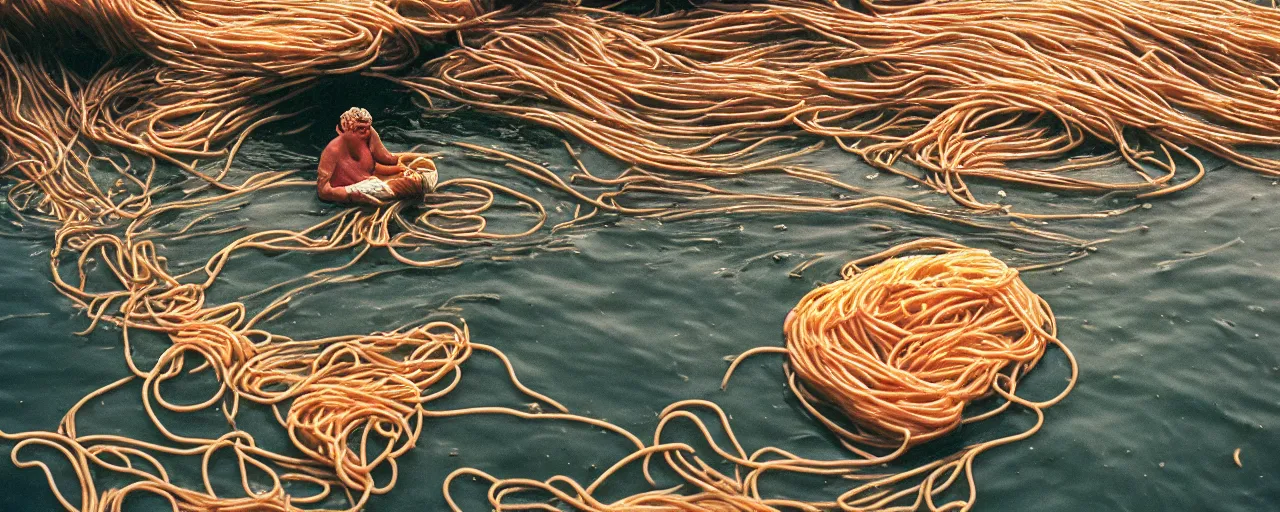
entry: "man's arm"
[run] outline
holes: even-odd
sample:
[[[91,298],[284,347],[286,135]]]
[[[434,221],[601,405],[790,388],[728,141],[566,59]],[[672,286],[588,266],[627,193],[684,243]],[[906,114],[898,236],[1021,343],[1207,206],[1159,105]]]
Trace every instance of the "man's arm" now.
[[[322,153],[318,168],[317,185],[317,194],[320,199],[332,202],[349,202],[353,199],[348,191],[343,187],[333,187],[330,183],[336,164],[336,158],[333,156],[331,148],[327,147]]]
[[[375,163],[385,166],[397,167],[399,162],[397,156],[388,151],[383,144],[377,131],[371,128],[371,132],[370,145],[370,149]]]
[[[375,162],[373,174],[379,176],[392,176],[397,175],[405,171],[405,168],[399,165],[385,165]]]

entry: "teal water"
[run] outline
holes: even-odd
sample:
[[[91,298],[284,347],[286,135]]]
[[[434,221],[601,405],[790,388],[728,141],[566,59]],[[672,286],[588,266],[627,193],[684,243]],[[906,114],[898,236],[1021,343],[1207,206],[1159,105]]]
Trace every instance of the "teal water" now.
[[[1049,409],[1044,429],[1029,440],[992,450],[977,459],[978,510],[1280,511],[1280,294],[1280,186],[1272,179],[1231,167],[1212,172],[1199,186],[1115,218],[1055,222],[1049,227],[1084,239],[1110,239],[1084,260],[1023,275],[1029,287],[1049,300],[1060,321],[1060,336],[1080,360],[1079,386],[1064,402]],[[747,449],[773,445],[817,458],[841,456],[832,436],[804,413],[782,382],[781,357],[766,355],[746,362],[725,392],[718,389],[728,355],[782,342],[781,325],[786,312],[815,285],[836,279],[841,263],[922,236],[948,236],[1017,262],[1023,256],[981,231],[892,213],[860,212],[845,214],[719,216],[671,222],[619,217],[553,236],[543,231],[531,252],[508,262],[477,258],[456,269],[403,269],[357,283],[317,287],[264,327],[295,338],[371,332],[427,318],[466,318],[474,341],[497,346],[510,357],[523,383],[562,402],[576,413],[607,420],[650,440],[658,412],[674,401],[699,397],[723,405]],[[38,226],[14,227],[15,216],[5,208],[0,283],[0,430],[53,430],[66,410],[85,394],[126,374],[118,331],[108,326],[78,337],[87,319],[49,284],[51,231]],[[417,448],[401,459],[399,482],[391,493],[373,498],[366,510],[441,510],[441,480],[457,467],[472,466],[502,477],[544,478],[561,473],[585,482],[631,450],[623,439],[579,424],[489,416],[430,421]],[[477,175],[533,193],[559,221],[571,217],[573,202],[513,175],[499,165],[466,158],[450,139],[495,146],[567,170],[570,164],[555,133],[471,113],[425,119],[407,102],[391,101],[373,114],[392,151],[420,144],[443,151],[442,176]],[[247,231],[163,244],[174,264],[195,264],[234,238],[256,229],[306,226],[334,210],[301,188],[254,195],[242,209],[217,217],[209,227],[245,225]],[[221,303],[352,256],[241,253],[209,296]],[[266,170],[310,169],[329,132],[325,126],[286,137],[264,129],[245,145],[231,179]],[[530,400],[513,389],[497,359],[480,352],[464,365],[462,385],[431,408],[497,405],[520,408]],[[155,439],[134,386],[112,393],[80,413],[80,431]],[[0,511],[57,510],[42,473],[13,466],[8,443],[0,445]],[[916,462],[1031,425],[1034,415],[1017,410],[915,450]],[[827,152],[807,162],[872,190],[908,196],[916,191],[841,154]],[[1044,211],[1116,208],[1138,204],[1122,198],[1100,200],[1005,187],[1011,199]],[[1059,392],[1069,372],[1063,354],[1052,350],[1019,389],[1030,397],[1046,398]],[[828,499],[849,486],[846,482],[781,478],[764,485],[770,495]],[[219,412],[166,417],[168,425],[187,434],[226,432]],[[248,409],[238,423],[267,443],[285,440],[267,412]],[[460,480],[451,491],[471,510],[486,510],[483,486]],[[64,464],[50,450],[32,449],[22,455],[52,462],[68,497],[78,496]],[[604,493],[614,499],[643,488],[634,472],[625,472]],[[383,254],[363,260],[352,274],[402,268]],[[173,391],[198,398],[209,384],[196,376]],[[616,172],[618,165],[590,152],[586,159],[593,171]],[[766,177],[743,185],[775,191],[792,186]],[[517,210],[494,220],[512,228],[529,220]],[[698,443],[691,428],[675,428],[666,439]],[[141,341],[140,360],[158,353],[162,340]],[[818,254],[824,256],[796,279],[788,271]],[[140,499],[130,504],[139,510],[165,509],[163,503]],[[214,484],[229,491],[238,485],[228,471]],[[437,309],[458,295],[457,313]],[[538,250],[553,243],[573,247],[571,251]],[[1218,247],[1201,257],[1161,264]],[[1231,462],[1240,447],[1243,469]]]

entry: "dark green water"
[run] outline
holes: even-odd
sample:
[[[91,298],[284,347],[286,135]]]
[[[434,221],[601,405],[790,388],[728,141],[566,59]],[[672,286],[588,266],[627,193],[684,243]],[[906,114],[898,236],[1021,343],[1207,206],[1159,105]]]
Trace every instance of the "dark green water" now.
[[[1089,257],[1060,269],[1026,273],[1024,280],[1054,306],[1062,337],[1080,359],[1080,384],[1064,402],[1048,410],[1044,430],[1026,441],[987,452],[976,463],[979,511],[1182,510],[1259,511],[1280,508],[1280,292],[1280,184],[1247,171],[1227,168],[1211,173],[1198,187],[1117,218],[1058,222],[1050,227],[1085,239],[1112,238]],[[510,356],[522,381],[584,415],[603,418],[650,440],[658,411],[678,399],[705,398],[724,406],[747,450],[773,444],[815,458],[841,456],[831,436],[803,412],[783,384],[780,357],[764,355],[742,366],[726,392],[718,389],[728,356],[762,345],[780,345],[782,317],[814,285],[834,280],[843,261],[922,236],[948,236],[1016,261],[1019,255],[978,231],[891,213],[724,216],[666,223],[624,218],[556,235],[575,251],[540,251],[512,261],[475,260],[453,270],[400,270],[359,283],[318,287],[264,327],[298,339],[387,329],[421,319],[454,295],[489,294],[499,298],[457,302],[476,342],[494,345]],[[72,335],[88,323],[49,283],[49,230],[5,227],[0,316],[41,314],[0,320],[0,430],[53,430],[66,410],[87,393],[126,374],[118,331],[108,327],[83,337]],[[586,481],[631,450],[623,439],[578,424],[485,416],[430,421],[416,450],[402,458],[397,488],[369,503],[368,510],[440,510],[442,478],[458,467],[473,466],[503,477],[545,478],[559,473]],[[559,221],[572,215],[572,202],[520,179],[498,165],[466,159],[442,141],[461,140],[498,147],[567,169],[569,163],[555,134],[473,114],[420,120],[412,107],[400,103],[373,113],[392,151],[420,144],[449,153],[441,163],[443,178],[464,174],[483,176],[535,194]],[[351,256],[241,253],[209,296],[220,303]],[[209,227],[247,225],[249,230],[307,226],[333,210],[304,189],[289,189],[256,195],[244,209],[217,218]],[[326,127],[287,137],[261,132],[245,145],[231,179],[265,170],[308,168],[330,133]],[[497,359],[480,352],[465,364],[462,385],[431,408],[497,405],[521,408],[528,400],[511,387]],[[155,439],[134,385],[112,394],[80,413],[80,431]],[[0,445],[0,510],[38,511],[58,509],[39,470],[17,468],[7,460],[12,444]],[[1018,410],[915,450],[917,461],[1030,426],[1035,416]],[[901,181],[877,174],[845,155],[824,152],[808,162],[872,189],[902,195],[913,193]],[[1111,208],[1133,204],[1124,199],[1099,201],[1006,187],[1011,196],[1042,211]],[[1068,374],[1063,354],[1052,350],[1019,389],[1032,399],[1056,395]],[[244,232],[166,244],[161,250],[176,264],[198,262]],[[831,498],[848,484],[786,477],[764,486],[770,495]],[[167,417],[170,427],[190,435],[226,432],[218,412]],[[284,439],[265,411],[248,410],[238,424],[268,443]],[[483,486],[459,482],[452,490],[472,510],[486,510]],[[642,489],[631,471],[605,489],[609,499]],[[362,262],[353,274],[401,267],[381,254]],[[787,276],[792,267],[816,254],[827,255],[797,279]],[[210,387],[198,377],[173,392],[198,397]],[[52,451],[35,449],[22,453],[67,469]],[[163,341],[139,342],[140,360],[157,355]],[[1157,264],[1231,243],[1241,241],[1193,260],[1167,265]],[[785,192],[789,185],[763,178],[745,185]],[[691,429],[677,427],[665,439],[696,442]],[[587,163],[605,174],[616,165],[589,154]],[[230,490],[238,486],[227,471],[215,485]],[[60,475],[66,495],[79,496],[67,474]],[[509,213],[497,220],[515,226],[528,218]],[[161,509],[162,503],[139,499],[134,509]],[[1230,458],[1241,447],[1242,469]]]

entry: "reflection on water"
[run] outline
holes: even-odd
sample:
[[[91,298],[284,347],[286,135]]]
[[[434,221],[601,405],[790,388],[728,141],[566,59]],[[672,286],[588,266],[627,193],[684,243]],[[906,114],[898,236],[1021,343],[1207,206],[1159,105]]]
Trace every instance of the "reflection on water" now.
[[[500,347],[512,360],[524,383],[585,415],[602,418],[648,438],[663,407],[682,398],[707,398],[725,407],[747,449],[775,444],[817,458],[840,456],[833,438],[804,414],[782,382],[781,358],[765,355],[745,363],[726,392],[718,389],[727,356],[761,345],[782,344],[781,320],[798,299],[819,283],[834,280],[842,262],[920,236],[949,236],[1012,261],[1028,258],[985,232],[881,211],[845,214],[725,215],[672,222],[610,217],[578,229],[543,235],[517,257],[498,261],[479,254],[458,269],[408,270],[388,256],[370,253],[351,274],[390,271],[361,282],[319,285],[263,327],[298,338],[389,329],[424,318],[465,317],[475,341]],[[1248,171],[1223,168],[1192,189],[1117,218],[1055,222],[1049,227],[1085,240],[1109,239],[1085,260],[1024,275],[1026,283],[1050,302],[1059,318],[1062,339],[1075,350],[1081,365],[1080,383],[1069,399],[1049,410],[1045,428],[1030,440],[981,455],[976,465],[980,510],[1266,510],[1280,500],[1280,463],[1271,456],[1280,446],[1280,267],[1279,185]],[[5,224],[0,317],[0,427],[7,431],[49,429],[84,394],[124,374],[118,331],[106,326],[85,337],[74,336],[87,322],[48,282],[49,231]],[[417,448],[400,460],[400,482],[394,491],[373,501],[369,510],[436,510],[443,506],[439,483],[456,467],[474,466],[499,476],[541,478],[561,474],[588,481],[630,450],[625,440],[580,425],[477,416],[431,422]],[[556,133],[466,115],[429,119],[408,118],[413,108],[380,114],[384,138],[393,151],[420,144],[444,152],[442,178],[465,173],[517,187],[543,201],[555,223],[572,217],[573,202],[514,176],[500,165],[469,159],[444,141],[458,140],[502,149],[565,169],[571,165]],[[224,278],[209,292],[211,302],[230,301],[352,256],[246,253],[233,257]],[[266,192],[207,221],[207,230],[245,225],[244,231],[309,225],[334,210],[300,189]],[[510,386],[499,361],[479,353],[469,362],[460,388],[432,406],[520,405],[524,398]],[[317,148],[304,136],[274,137],[264,131],[243,148],[234,173],[309,167]],[[85,409],[81,430],[155,438],[135,393],[122,390]],[[52,510],[58,507],[39,472],[0,463],[0,479],[13,490],[0,496],[2,510]],[[913,192],[902,181],[877,174],[845,155],[822,153],[809,162],[862,187],[906,197]],[[920,461],[1031,424],[1032,414],[1013,412],[916,450]],[[1047,212],[1129,207],[1125,198],[1091,199],[1012,189],[1009,200]],[[173,266],[195,267],[239,232],[164,243]],[[1067,375],[1065,358],[1051,350],[1022,387],[1032,399],[1054,395]],[[819,499],[849,487],[846,482],[784,477],[766,484],[765,493]],[[268,413],[247,412],[238,423],[267,443],[282,442]],[[226,429],[220,414],[211,411],[168,422],[198,432]],[[453,492],[474,510],[485,510],[483,486],[459,482]],[[616,498],[641,489],[635,474],[624,473],[604,493]],[[791,192],[786,182],[762,177],[748,185],[779,193]],[[608,171],[617,165],[589,152],[586,165]],[[199,381],[173,393],[201,396]],[[163,503],[138,500],[139,509],[162,509]],[[499,221],[519,222],[521,213],[515,210]],[[251,307],[271,301],[266,295],[250,299]],[[553,245],[572,246],[572,251],[540,250]],[[1243,469],[1231,461],[1239,447]]]

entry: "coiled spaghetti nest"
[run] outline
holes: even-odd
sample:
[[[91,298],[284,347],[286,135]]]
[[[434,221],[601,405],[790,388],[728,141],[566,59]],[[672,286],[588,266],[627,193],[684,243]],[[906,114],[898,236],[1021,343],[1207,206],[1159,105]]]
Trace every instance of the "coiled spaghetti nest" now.
[[[843,280],[817,288],[804,297],[789,316],[784,327],[794,387],[806,406],[846,441],[882,446],[913,445],[942,436],[964,422],[988,417],[997,410],[966,419],[963,414],[968,403],[991,394],[998,386],[1011,396],[1018,378],[1037,363],[1057,334],[1051,307],[1024,284],[1017,272],[986,251],[949,245],[941,253],[891,258],[864,270],[857,266],[863,259],[845,265]],[[851,431],[822,416],[810,403],[816,399],[838,409],[855,424]]]

